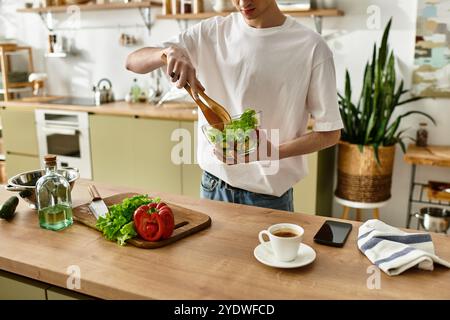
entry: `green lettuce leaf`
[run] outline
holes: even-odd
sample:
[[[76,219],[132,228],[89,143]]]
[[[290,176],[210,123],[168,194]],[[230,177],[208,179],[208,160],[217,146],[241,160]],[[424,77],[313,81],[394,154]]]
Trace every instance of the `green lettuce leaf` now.
[[[105,217],[99,217],[96,223],[96,228],[101,231],[106,239],[113,241],[117,241],[117,244],[124,245],[128,239],[136,236],[137,234],[134,228],[133,217],[134,211],[140,206],[155,202],[157,203],[161,200],[158,198],[152,199],[147,196],[149,195],[137,195],[133,197],[124,199],[121,203],[110,206],[108,212]]]

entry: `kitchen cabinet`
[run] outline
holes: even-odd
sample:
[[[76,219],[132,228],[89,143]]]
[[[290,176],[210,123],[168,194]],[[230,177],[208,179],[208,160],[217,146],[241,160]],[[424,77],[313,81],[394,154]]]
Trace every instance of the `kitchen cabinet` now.
[[[317,165],[318,153],[315,153],[307,155],[307,159],[309,170],[309,175],[302,180],[293,187],[294,191],[294,211],[310,214],[316,214],[316,204],[315,202],[316,196],[317,178],[316,180]]]
[[[91,153],[93,177],[96,181],[133,187],[133,159],[132,154],[133,150],[132,141],[133,136],[132,134],[133,118],[129,117],[121,117],[106,115],[98,115],[94,114],[89,116],[90,135],[91,143]]]
[[[184,163],[181,165],[182,177],[182,194],[188,196],[196,198],[200,198],[200,185],[202,170],[196,161],[197,137],[197,122],[191,122],[183,121],[179,124],[181,129],[186,130],[185,132],[190,134],[191,141],[189,144],[191,148],[190,151],[190,163]]]
[[[21,277],[11,273],[3,271],[0,271],[0,300],[46,300],[46,290],[49,286],[49,285],[23,277]]]
[[[57,287],[8,272],[0,270],[0,300],[90,300],[95,298],[77,292]]]
[[[47,288],[46,292],[47,300],[93,300],[94,298],[76,292],[61,288],[53,286],[52,286],[48,288]]]
[[[181,194],[181,167],[173,163],[171,159],[171,150],[174,144],[171,140],[172,132],[179,128],[179,121],[159,120],[94,114],[90,116],[90,128],[93,176],[96,181],[132,187],[144,188],[150,190]]]
[[[309,175],[294,186],[294,211],[314,215],[331,216],[332,208],[332,200],[334,184],[334,169],[335,147],[307,155],[309,170]]]
[[[19,154],[7,153],[6,156],[6,169],[5,167],[7,177],[10,178],[18,174],[23,172],[35,170],[41,167],[40,162],[38,156],[20,155]]]
[[[6,160],[5,164],[7,177],[9,178],[17,174],[25,171],[34,170],[40,167],[39,158],[35,119],[34,112],[34,108],[25,106],[20,108],[6,108],[4,107],[0,109],[0,114],[2,125],[2,135]]]
[[[151,191],[157,191],[181,194],[181,166],[174,163],[171,157],[171,152],[175,142],[171,141],[172,133],[179,128],[179,121],[175,121],[151,119],[133,119],[132,139],[128,142],[132,145],[133,171],[133,181],[135,187],[139,187],[146,188]]]
[[[4,147],[6,152],[18,154],[22,154],[32,156],[39,156],[38,146],[35,121],[34,108],[22,107],[24,108],[2,108],[0,111],[0,115],[2,122],[2,133],[4,141]]]

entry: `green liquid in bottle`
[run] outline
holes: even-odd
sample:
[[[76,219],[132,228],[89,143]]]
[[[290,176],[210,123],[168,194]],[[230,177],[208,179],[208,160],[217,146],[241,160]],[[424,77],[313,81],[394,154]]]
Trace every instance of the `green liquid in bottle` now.
[[[57,204],[57,205],[49,207],[39,210],[39,222],[41,227],[47,229],[55,231],[63,229],[73,224],[72,211],[71,206],[62,204]]]
[[[39,219],[39,223],[42,228],[55,231],[63,229],[73,224],[71,204],[70,184],[64,176],[57,171],[57,167],[56,156],[52,155],[48,155],[44,157],[46,166],[45,173],[36,183],[36,195]]]

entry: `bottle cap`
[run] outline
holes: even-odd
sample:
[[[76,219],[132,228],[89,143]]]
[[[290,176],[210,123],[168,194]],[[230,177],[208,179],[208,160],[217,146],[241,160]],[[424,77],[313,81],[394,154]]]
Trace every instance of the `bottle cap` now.
[[[51,154],[44,156],[44,160],[47,165],[56,165],[56,157],[57,159],[56,155],[49,155]]]

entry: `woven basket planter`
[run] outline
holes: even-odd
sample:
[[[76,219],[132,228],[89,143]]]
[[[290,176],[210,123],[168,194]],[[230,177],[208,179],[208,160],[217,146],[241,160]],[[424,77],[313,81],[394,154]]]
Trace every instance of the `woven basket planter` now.
[[[395,146],[383,147],[379,147],[379,153],[380,165],[376,162],[373,146],[364,146],[363,152],[360,152],[358,145],[341,141],[339,142],[338,157],[338,181],[337,185],[336,196],[343,199],[357,202],[370,203],[382,202],[391,198],[391,190],[393,166],[395,154]]]

